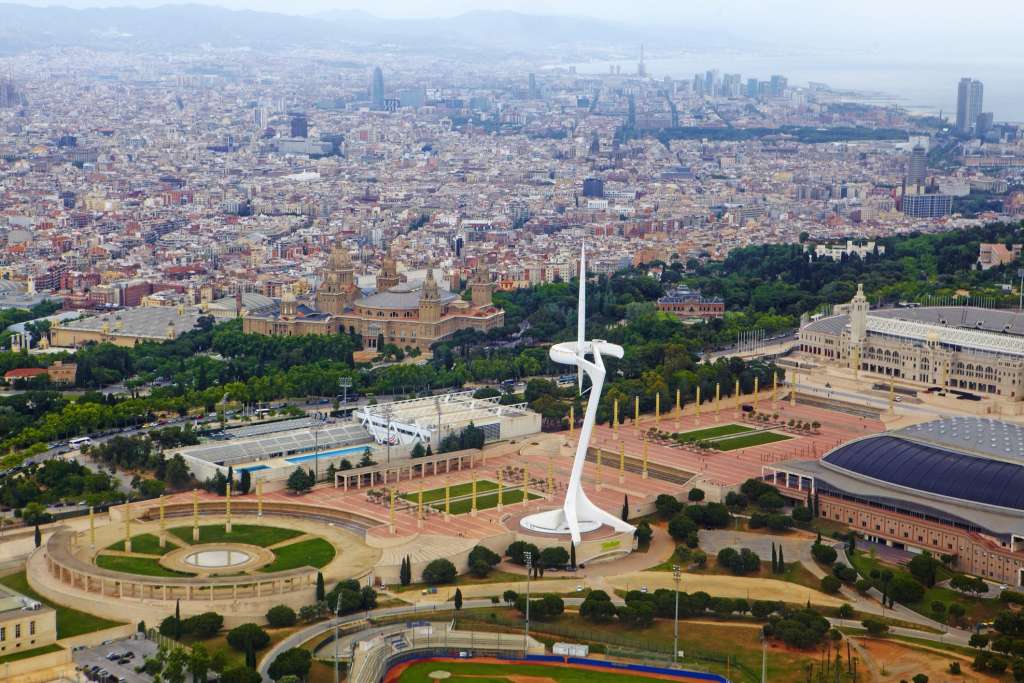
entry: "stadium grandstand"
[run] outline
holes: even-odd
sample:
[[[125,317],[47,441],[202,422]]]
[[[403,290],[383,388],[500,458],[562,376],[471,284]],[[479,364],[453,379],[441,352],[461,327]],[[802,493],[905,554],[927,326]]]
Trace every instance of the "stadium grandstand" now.
[[[955,557],[957,569],[1014,586],[1024,585],[1024,427],[994,419],[971,417],[946,417],[890,432],[860,438],[836,447],[816,461],[793,460],[762,467],[763,478],[776,486],[785,496],[801,501],[816,497],[819,516],[850,526],[866,539],[915,553],[924,551]]]

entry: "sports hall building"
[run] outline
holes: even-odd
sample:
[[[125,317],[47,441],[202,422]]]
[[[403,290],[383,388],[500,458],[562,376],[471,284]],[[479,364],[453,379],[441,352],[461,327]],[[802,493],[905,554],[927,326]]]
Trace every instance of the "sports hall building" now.
[[[809,493],[818,495],[819,516],[849,525],[867,539],[914,552],[929,551],[935,555],[956,555],[959,570],[1013,586],[1024,586],[1024,427],[1002,421],[972,417],[952,417],[926,422],[899,430],[860,438],[834,448],[818,460],[785,462],[761,468],[764,478],[788,498],[805,501]]]

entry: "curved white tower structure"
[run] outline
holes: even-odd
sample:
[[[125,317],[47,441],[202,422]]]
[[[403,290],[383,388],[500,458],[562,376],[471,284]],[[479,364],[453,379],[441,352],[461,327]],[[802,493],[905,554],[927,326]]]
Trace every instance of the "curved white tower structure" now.
[[[570,534],[574,544],[580,544],[582,533],[597,529],[606,524],[621,532],[634,532],[635,527],[596,506],[586,495],[582,486],[582,476],[589,442],[596,419],[596,414],[606,372],[601,355],[623,358],[623,347],[600,340],[585,341],[585,250],[581,250],[577,327],[577,341],[554,344],[549,353],[552,360],[559,363],[576,366],[579,372],[578,379],[579,390],[582,391],[582,371],[591,379],[591,390],[572,467],[563,507],[524,517],[519,525],[532,532],[556,534]],[[593,360],[586,359],[589,354]]]

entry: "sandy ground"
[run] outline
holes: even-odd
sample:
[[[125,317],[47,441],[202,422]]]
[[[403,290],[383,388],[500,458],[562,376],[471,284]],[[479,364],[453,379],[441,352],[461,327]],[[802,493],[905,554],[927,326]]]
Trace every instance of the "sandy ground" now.
[[[844,600],[792,583],[772,579],[741,577],[722,575],[707,575],[683,573],[681,579],[680,590],[689,593],[703,591],[718,597],[744,597],[754,600],[779,600],[792,603],[806,603],[808,598],[812,604],[824,606],[840,606]],[[661,588],[674,589],[673,578],[671,572],[637,572],[608,578],[607,583],[616,589],[630,590],[645,586],[651,591]]]
[[[997,677],[979,673],[970,668],[970,660],[960,658],[952,654],[945,655],[932,651],[927,651],[903,645],[893,641],[859,638],[855,640],[862,657],[866,656],[869,661],[862,661],[858,671],[869,671],[871,675],[869,680],[880,683],[898,682],[902,680],[911,680],[917,673],[922,673],[929,677],[929,683],[985,683],[999,681]],[[949,673],[948,665],[953,661],[960,661],[962,674],[957,676]]]

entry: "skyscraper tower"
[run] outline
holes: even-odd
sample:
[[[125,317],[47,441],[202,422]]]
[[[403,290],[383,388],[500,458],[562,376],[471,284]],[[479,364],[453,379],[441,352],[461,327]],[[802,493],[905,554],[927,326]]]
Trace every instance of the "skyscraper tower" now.
[[[645,45],[641,44],[640,49],[640,57],[639,62],[637,68],[637,75],[640,77],[646,77],[646,70],[644,58],[644,46]]]
[[[376,111],[383,111],[385,108],[384,81],[382,71],[380,67],[376,66],[373,71],[371,86],[371,108]]]
[[[296,138],[308,138],[308,121],[305,113],[294,112],[290,116],[290,121],[291,137]]]
[[[917,185],[922,185],[925,181],[927,170],[927,151],[922,145],[918,144],[913,147],[910,159],[907,177],[909,183]]]
[[[982,110],[983,100],[983,86],[982,82],[966,77],[960,80],[958,86],[957,99],[956,131],[966,134],[972,131]]]

